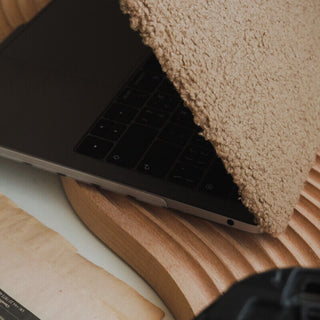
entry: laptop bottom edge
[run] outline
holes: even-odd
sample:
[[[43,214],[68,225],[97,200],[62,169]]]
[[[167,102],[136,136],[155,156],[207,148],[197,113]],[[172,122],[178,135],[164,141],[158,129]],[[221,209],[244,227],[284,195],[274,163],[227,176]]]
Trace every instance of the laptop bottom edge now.
[[[206,210],[184,203],[172,199],[166,198],[122,184],[77,170],[58,164],[15,151],[0,146],[0,155],[5,158],[30,165],[43,170],[56,174],[69,177],[81,182],[97,186],[110,191],[135,198],[139,201],[145,202],[153,205],[172,209],[217,223],[251,233],[261,233],[260,226],[247,223]]]

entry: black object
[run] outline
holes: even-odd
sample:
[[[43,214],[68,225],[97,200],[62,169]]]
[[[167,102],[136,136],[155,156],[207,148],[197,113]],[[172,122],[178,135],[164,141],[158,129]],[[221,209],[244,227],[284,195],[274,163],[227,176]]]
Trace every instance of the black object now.
[[[17,302],[17,301],[0,289],[0,319],[3,320],[41,320],[37,317],[23,306]]]
[[[234,285],[214,303],[194,319],[196,320],[320,320],[320,269],[294,268],[287,269],[279,269],[252,276]]]
[[[127,167],[134,167],[151,143],[156,134],[155,130],[150,128],[135,124],[129,128],[123,137],[118,144],[113,150],[108,158],[108,161]]]

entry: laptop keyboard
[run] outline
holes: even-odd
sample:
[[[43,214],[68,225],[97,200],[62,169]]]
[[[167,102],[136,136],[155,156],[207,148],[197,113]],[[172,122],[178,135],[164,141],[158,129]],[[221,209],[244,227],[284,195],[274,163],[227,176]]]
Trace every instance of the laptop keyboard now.
[[[195,125],[190,110],[186,108],[171,82],[167,79],[155,57],[151,57],[135,74],[122,91],[106,109],[78,145],[76,151],[87,156],[92,157],[117,165],[136,170],[148,175],[187,187],[192,188],[221,197],[237,199],[238,195],[237,189],[230,176],[226,171],[221,161],[217,156],[212,145],[199,135],[200,128]]]

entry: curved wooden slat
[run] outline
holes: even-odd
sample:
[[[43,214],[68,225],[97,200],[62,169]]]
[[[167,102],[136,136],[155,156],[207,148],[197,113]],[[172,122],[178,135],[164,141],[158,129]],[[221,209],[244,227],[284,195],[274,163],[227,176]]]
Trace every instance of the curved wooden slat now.
[[[235,279],[242,279],[255,271],[252,267],[240,252],[234,248],[230,242],[218,232],[219,226],[213,225],[215,224],[205,222],[199,230],[201,232],[205,234],[207,239],[207,244],[210,249],[215,252],[221,261],[223,263],[227,266],[228,270],[232,273]]]
[[[262,272],[266,270],[272,269],[277,267],[276,263],[271,257],[268,253],[263,245],[257,240],[257,236],[252,236],[248,233],[246,237],[243,237],[243,233],[241,231],[233,230],[235,231],[229,234],[237,244],[238,250],[242,252],[242,254],[246,256],[247,259],[250,263],[256,272]]]
[[[210,286],[215,286],[218,290],[218,296],[225,290],[226,282],[233,283],[236,279],[227,267],[227,266],[209,247],[206,243],[206,239],[203,239],[196,229],[191,224],[187,224],[179,215],[172,215],[168,210],[161,208],[156,208],[149,205],[141,204],[145,207],[161,222],[161,226],[163,229],[168,228],[171,234],[174,234],[176,239],[182,246],[183,250],[185,250],[197,260],[210,278],[212,280]]]
[[[10,21],[8,19],[7,14],[4,10],[3,6],[2,5],[0,1],[0,42],[7,37],[14,28],[10,25]]]
[[[0,42],[4,39],[16,28],[23,23],[27,22],[31,19],[52,0],[0,0]]]

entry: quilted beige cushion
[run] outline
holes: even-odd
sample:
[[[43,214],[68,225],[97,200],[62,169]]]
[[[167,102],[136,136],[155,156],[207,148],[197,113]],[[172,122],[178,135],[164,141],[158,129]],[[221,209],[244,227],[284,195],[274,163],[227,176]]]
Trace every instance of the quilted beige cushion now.
[[[238,185],[242,201],[254,214],[258,223],[264,231],[277,234],[286,228],[320,144],[320,1],[282,0],[244,1],[228,0],[120,0],[123,12],[130,15],[132,28],[139,31],[145,43],[153,49],[163,68],[194,115],[194,121],[203,128],[203,134],[214,146],[218,154]]]

